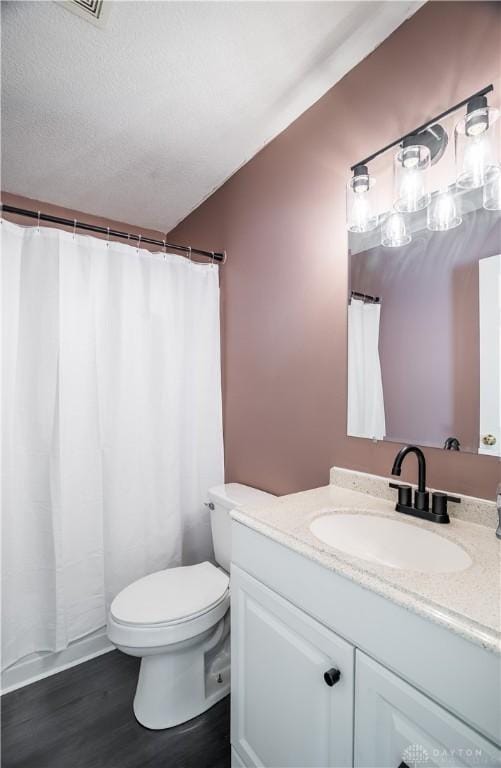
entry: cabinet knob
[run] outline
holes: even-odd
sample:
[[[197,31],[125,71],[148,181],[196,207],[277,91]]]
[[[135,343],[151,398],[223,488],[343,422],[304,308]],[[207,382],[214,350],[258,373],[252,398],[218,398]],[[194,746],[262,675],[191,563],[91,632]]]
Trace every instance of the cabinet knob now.
[[[331,668],[326,672],[324,674],[324,680],[328,686],[332,687],[340,680],[341,674],[339,670],[335,668]]]

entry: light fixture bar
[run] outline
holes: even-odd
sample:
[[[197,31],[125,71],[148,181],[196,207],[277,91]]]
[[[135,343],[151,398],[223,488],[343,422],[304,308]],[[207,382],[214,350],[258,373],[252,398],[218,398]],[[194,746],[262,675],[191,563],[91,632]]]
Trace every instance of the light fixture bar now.
[[[494,90],[494,86],[491,84],[481,90],[469,96],[443,112],[432,118],[413,130],[400,137],[384,147],[378,150],[369,156],[351,166],[351,172],[358,166],[367,164],[386,151],[399,144],[408,137],[418,134],[431,125],[437,122],[466,104],[476,97],[484,96]]]

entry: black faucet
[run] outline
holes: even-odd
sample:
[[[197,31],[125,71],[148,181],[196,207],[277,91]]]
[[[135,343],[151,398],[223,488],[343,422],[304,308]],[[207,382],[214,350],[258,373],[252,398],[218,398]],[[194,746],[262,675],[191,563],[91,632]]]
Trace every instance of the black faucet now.
[[[412,505],[412,486],[389,483],[390,487],[398,490],[398,500],[395,510],[400,512],[438,523],[449,523],[450,519],[447,510],[447,501],[460,503],[460,499],[440,492],[433,492],[432,497],[432,510],[429,509],[429,493],[426,488],[426,460],[423,452],[419,447],[411,445],[402,448],[395,458],[391,472],[392,475],[400,476],[403,461],[409,453],[415,453],[418,463],[418,487],[414,493],[414,501]]]

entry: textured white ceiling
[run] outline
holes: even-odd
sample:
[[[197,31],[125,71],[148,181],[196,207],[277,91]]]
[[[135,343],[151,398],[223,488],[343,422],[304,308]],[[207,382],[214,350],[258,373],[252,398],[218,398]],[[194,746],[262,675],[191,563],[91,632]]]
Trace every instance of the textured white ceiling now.
[[[140,2],[113,1],[105,27],[98,29],[54,2],[2,2],[2,187],[6,191],[167,232],[264,145],[300,115],[423,3],[417,2]]]

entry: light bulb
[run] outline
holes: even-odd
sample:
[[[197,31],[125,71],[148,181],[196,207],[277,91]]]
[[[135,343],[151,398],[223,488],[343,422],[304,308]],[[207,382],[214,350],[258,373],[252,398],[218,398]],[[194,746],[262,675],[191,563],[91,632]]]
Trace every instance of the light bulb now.
[[[452,193],[447,190],[434,196],[427,211],[427,226],[430,231],[446,231],[454,228],[460,225],[462,220],[460,216],[458,216],[457,211],[456,201]]]
[[[371,217],[371,208],[366,194],[362,192],[356,192],[354,198],[352,210],[352,227],[353,231],[363,232],[366,231]]]
[[[478,136],[485,132],[488,128],[488,116],[486,110],[479,110],[467,118],[466,125],[466,132],[468,136]]]
[[[368,191],[370,187],[369,178],[368,173],[361,175],[355,175],[353,179],[353,189],[356,194],[364,193]]]
[[[402,156],[401,161],[403,166],[410,169],[418,166],[420,161],[420,157],[419,146],[410,146],[402,150]]]
[[[416,168],[408,167],[405,173],[402,177],[399,192],[398,209],[405,211],[416,211],[419,207],[419,202],[423,195],[424,191],[420,172]]]
[[[394,169],[395,210],[401,212],[415,212],[423,209],[428,205],[430,197],[428,190],[428,171],[430,164],[430,151],[426,146],[417,144],[403,147],[395,156]]]
[[[398,212],[394,212],[389,214],[382,227],[382,245],[388,247],[399,247],[408,244],[411,240],[411,236],[407,233],[407,229],[404,216]]]
[[[479,188],[488,183],[495,173],[499,162],[498,154],[499,132],[499,110],[487,105],[486,95],[475,97],[468,102],[466,114],[455,126],[455,147],[457,182],[459,187],[467,189]]]
[[[355,166],[353,178],[348,182],[346,199],[347,209],[347,227],[349,231],[356,233],[362,233],[371,231],[377,226],[378,220],[377,215],[373,214],[372,191],[375,181],[368,173],[367,167],[363,165]]]
[[[482,186],[484,182],[489,152],[489,144],[485,133],[470,137],[468,143],[465,148],[463,163],[463,171],[461,177],[464,182],[468,181],[468,187],[473,188],[477,188]]]

